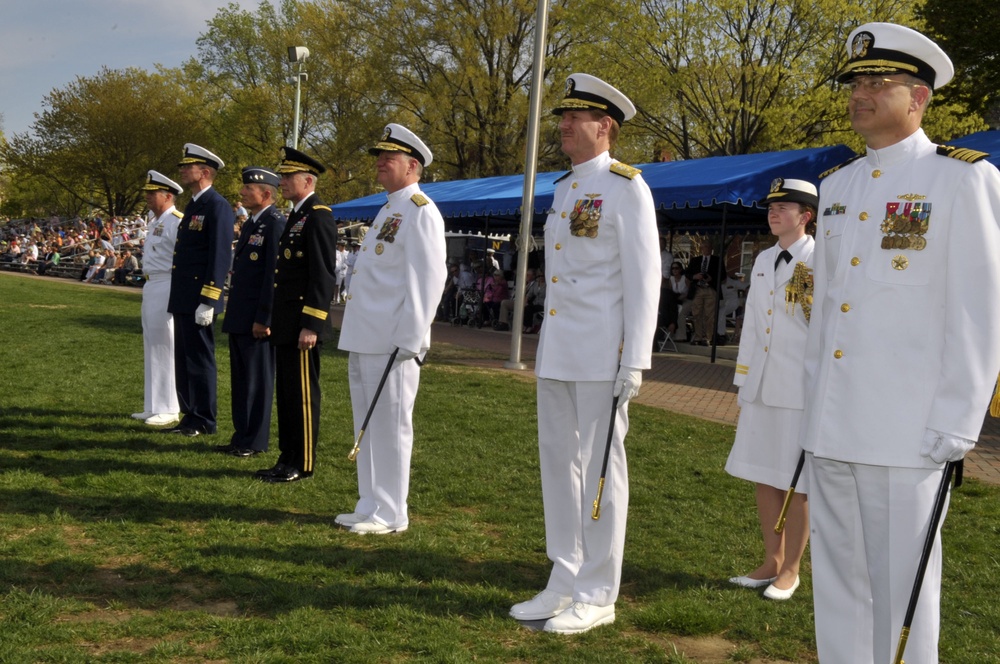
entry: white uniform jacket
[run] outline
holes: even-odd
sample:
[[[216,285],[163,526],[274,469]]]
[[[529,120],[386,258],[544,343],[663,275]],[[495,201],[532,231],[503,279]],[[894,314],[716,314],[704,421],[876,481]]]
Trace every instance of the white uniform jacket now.
[[[933,469],[940,466],[918,454],[925,428],[976,441],[1000,366],[1000,175],[988,161],[971,163],[941,155],[920,129],[905,140],[884,149],[867,151],[866,155],[831,174],[822,182],[815,259],[815,294],[806,353],[808,394],[802,447],[817,456],[850,463]]]
[[[342,350],[371,354],[389,354],[395,346],[418,354],[430,347],[430,330],[447,275],[443,218],[434,204],[422,194],[416,183],[390,194],[364,238],[353,268],[338,347]]]
[[[621,347],[620,365],[641,369],[649,369],[661,279],[658,234],[651,192],[635,168],[613,161],[607,152],[576,167],[558,183],[545,227],[545,260],[547,284],[544,317],[534,371],[538,377],[566,381],[610,381],[616,378]],[[596,236],[574,235],[571,226],[596,232]]]
[[[796,409],[804,408],[805,369],[804,364],[805,343],[809,325],[799,303],[785,305],[785,289],[797,263],[801,262],[812,269],[814,241],[811,236],[805,235],[789,247],[792,259],[775,270],[774,263],[781,250],[778,244],[761,252],[754,262],[750,287],[746,302],[734,384],[740,387],[739,397],[741,401],[752,402],[759,396],[762,403],[767,406]]]
[[[143,246],[143,254],[142,263],[143,273],[148,277],[154,275],[170,275],[174,257],[174,249],[178,227],[184,214],[172,206],[156,219],[149,222],[147,229],[147,236]]]

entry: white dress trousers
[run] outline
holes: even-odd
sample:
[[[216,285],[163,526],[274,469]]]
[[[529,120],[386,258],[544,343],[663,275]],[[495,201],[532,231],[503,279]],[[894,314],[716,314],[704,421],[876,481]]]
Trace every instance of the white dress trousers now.
[[[359,496],[354,512],[369,516],[378,522],[393,528],[408,525],[407,501],[409,486],[409,472],[413,443],[412,413],[419,384],[420,368],[414,359],[398,364],[390,371],[364,434],[356,460]],[[351,352],[349,356],[348,372],[356,437],[360,430],[390,356],[386,354],[367,354]]]
[[[170,289],[170,275],[152,275],[143,287],[141,310],[141,319],[143,331],[144,365],[144,411],[156,414],[176,413],[180,411],[175,384],[173,319],[171,314],[167,312],[167,305]]]
[[[814,573],[814,594],[824,600],[815,604],[817,648],[822,664],[889,664],[893,660],[943,470],[893,467],[846,463],[806,455],[811,469],[810,520],[823,526],[811,528],[811,551]],[[927,567],[903,659],[908,664],[936,664],[938,660],[940,585],[942,565],[940,531],[947,509],[946,505]]]
[[[568,382],[539,378],[537,382],[537,401],[547,554],[553,565],[547,588],[578,601],[600,606],[615,604],[620,584],[629,495],[627,466],[624,441],[628,428],[628,403],[618,408],[602,499],[600,519],[592,520],[592,505],[596,498],[611,415],[613,381]]]

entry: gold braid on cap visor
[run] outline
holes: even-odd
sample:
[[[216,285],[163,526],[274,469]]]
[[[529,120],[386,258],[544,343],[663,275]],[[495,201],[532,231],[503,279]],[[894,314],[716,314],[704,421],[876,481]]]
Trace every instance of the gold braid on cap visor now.
[[[896,71],[901,69],[915,74],[919,71],[917,66],[902,62],[887,60],[862,60],[851,63],[848,63],[842,73],[846,73],[855,71],[860,72],[864,72],[883,73]]]
[[[286,161],[280,164],[278,168],[279,173],[307,172],[315,174],[316,170],[315,166],[308,165],[300,162]]]
[[[567,108],[571,109],[575,108],[584,109],[588,109],[595,108],[600,110],[607,111],[608,107],[607,105],[575,98],[564,98],[559,107],[560,108]]]
[[[380,151],[400,151],[408,154],[414,152],[411,148],[395,143],[381,141],[375,145],[373,149]]]

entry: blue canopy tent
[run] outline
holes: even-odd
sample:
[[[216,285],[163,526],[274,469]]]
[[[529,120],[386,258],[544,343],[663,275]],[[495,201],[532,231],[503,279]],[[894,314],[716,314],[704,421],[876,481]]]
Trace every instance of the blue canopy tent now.
[[[775,177],[795,178],[816,181],[820,173],[850,158],[854,153],[847,146],[838,146],[638,165],[652,192],[661,228],[684,229],[714,228],[721,222],[723,211],[731,225],[760,227],[766,212],[755,203],[767,194],[771,182]],[[514,232],[518,230],[524,175],[512,175],[468,180],[423,183],[420,188],[435,202],[445,219],[448,230],[483,230],[485,223],[491,232]],[[385,194],[379,193],[332,206],[334,218],[340,221],[371,222],[386,199]],[[552,204],[555,182],[565,171],[540,173],[536,177],[534,211],[536,229],[544,223],[545,212]]]

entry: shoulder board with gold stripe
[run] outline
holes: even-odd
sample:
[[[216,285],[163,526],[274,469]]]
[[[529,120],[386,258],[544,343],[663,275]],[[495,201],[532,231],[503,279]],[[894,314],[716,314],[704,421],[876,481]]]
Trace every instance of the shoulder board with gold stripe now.
[[[573,171],[569,171],[564,174],[555,180],[554,179],[554,183],[557,183],[565,179],[571,175]]]
[[[974,163],[989,157],[989,153],[979,151],[955,146],[942,145],[938,145],[936,154],[957,159],[969,163]]]
[[[855,155],[855,156],[825,171],[821,173],[818,177],[818,179],[822,179],[837,171],[851,163],[856,160],[861,158],[862,155]]]
[[[183,219],[184,213],[176,209],[175,209],[173,210],[172,210],[171,214],[180,219]]]
[[[641,173],[640,169],[631,166],[620,162],[613,162],[610,167],[610,171],[615,174],[629,179],[633,179]]]
[[[329,206],[323,205],[315,205],[311,208],[314,210],[324,210],[329,212],[333,212]]]
[[[410,199],[416,206],[421,207],[426,205],[430,202],[422,193],[417,193],[412,195]]]

